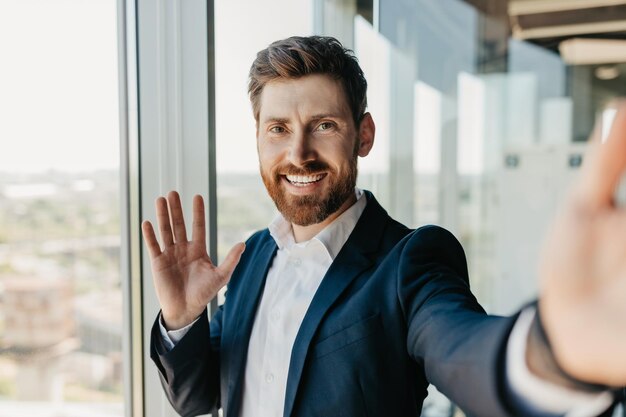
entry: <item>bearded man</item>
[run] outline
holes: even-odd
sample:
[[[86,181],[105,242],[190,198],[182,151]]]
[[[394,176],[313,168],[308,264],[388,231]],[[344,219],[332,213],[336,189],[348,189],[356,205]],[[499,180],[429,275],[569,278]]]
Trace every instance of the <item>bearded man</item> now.
[[[626,164],[626,112],[620,111],[606,145],[593,145],[582,178],[550,234],[541,266],[542,292],[538,305],[509,318],[487,316],[470,291],[466,260],[461,246],[450,232],[434,225],[412,230],[390,218],[370,192],[356,188],[358,157],[366,157],[374,145],[375,125],[366,103],[367,83],[354,55],[331,37],[295,37],[276,42],[258,53],[250,71],[249,92],[254,115],[261,177],[280,214],[266,229],[258,232],[231,250],[221,265],[213,265],[206,251],[203,199],[194,196],[192,238],[188,241],[178,193],[172,192],[156,201],[161,247],[149,221],[143,223],[143,233],[151,258],[154,282],[162,310],[152,330],[151,354],[170,402],[182,416],[194,416],[222,408],[226,417],[419,416],[431,382],[471,416],[554,415],[598,415],[609,410],[617,398],[610,387],[626,383],[626,335],[624,292],[626,277],[624,259],[626,215],[612,205],[612,193]],[[206,304],[229,282],[226,300],[208,323]]]

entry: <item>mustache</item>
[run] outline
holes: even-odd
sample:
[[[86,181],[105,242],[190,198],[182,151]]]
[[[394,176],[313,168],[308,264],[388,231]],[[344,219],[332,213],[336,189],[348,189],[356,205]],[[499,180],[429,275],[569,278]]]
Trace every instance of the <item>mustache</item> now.
[[[299,167],[292,164],[285,164],[280,166],[275,169],[275,176],[278,177],[284,175],[293,175],[304,176],[318,173],[322,171],[329,171],[330,167],[325,162],[319,161],[313,161],[303,166]]]

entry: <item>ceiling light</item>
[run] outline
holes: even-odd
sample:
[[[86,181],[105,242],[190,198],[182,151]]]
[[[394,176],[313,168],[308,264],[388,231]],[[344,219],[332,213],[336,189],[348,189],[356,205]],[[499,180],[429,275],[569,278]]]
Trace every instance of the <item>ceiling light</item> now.
[[[603,80],[612,80],[618,78],[620,74],[618,67],[614,65],[609,65],[605,66],[601,66],[595,69],[595,75],[598,79]]]
[[[568,65],[581,65],[610,64],[626,62],[626,40],[606,39],[573,38],[564,41],[559,44],[559,50],[562,58]]]

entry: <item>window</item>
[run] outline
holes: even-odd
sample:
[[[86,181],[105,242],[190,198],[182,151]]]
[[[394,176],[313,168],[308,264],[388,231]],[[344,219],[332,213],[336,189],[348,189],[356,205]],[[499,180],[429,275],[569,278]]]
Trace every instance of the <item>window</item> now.
[[[66,417],[82,415],[116,417],[124,415],[122,332],[124,320],[120,271],[120,204],[117,39],[116,1],[112,0],[89,1],[67,0],[41,1],[4,1],[0,5],[0,48],[3,52],[0,74],[0,112],[3,116],[0,135],[0,414],[30,416],[56,415]]]

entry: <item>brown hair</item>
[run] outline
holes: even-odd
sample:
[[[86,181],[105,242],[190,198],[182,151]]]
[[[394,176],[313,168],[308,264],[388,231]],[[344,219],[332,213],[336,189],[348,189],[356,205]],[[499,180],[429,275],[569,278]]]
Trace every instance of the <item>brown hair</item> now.
[[[357,128],[367,106],[367,100],[366,96],[367,84],[363,72],[353,51],[346,48],[336,39],[332,37],[316,36],[308,37],[292,37],[274,42],[259,52],[250,69],[248,91],[255,119],[259,121],[260,105],[260,96],[264,87],[268,82],[280,78],[297,78],[311,74],[327,74],[340,81],[344,88],[355,124]]]

